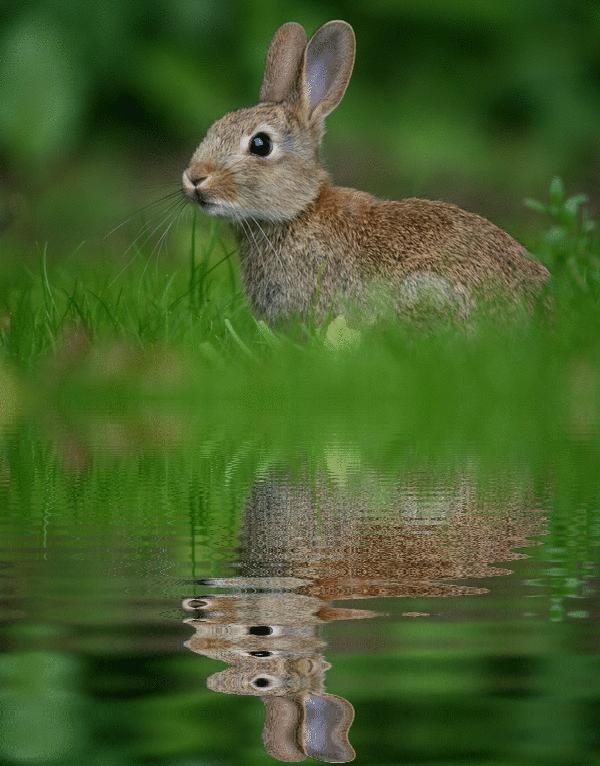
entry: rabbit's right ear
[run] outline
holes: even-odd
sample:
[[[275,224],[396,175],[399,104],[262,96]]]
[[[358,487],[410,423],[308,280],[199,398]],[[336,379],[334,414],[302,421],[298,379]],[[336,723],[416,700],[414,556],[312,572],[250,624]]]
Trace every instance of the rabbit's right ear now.
[[[350,24],[341,20],[335,20],[326,23],[317,30],[311,38],[306,47],[303,58],[300,86],[301,96],[307,117],[312,122],[323,120],[340,102],[345,92],[353,70],[356,44],[354,32]]]
[[[289,22],[280,27],[273,36],[266,59],[265,70],[260,95],[260,102],[280,102],[286,100],[290,95],[296,83],[299,67],[307,41],[307,36],[305,30],[299,23]]]
[[[353,761],[357,755],[348,740],[348,732],[354,718],[354,708],[349,701],[339,696],[322,692],[311,692],[302,700],[304,709],[301,746],[307,756],[317,760],[329,763],[347,763]]]

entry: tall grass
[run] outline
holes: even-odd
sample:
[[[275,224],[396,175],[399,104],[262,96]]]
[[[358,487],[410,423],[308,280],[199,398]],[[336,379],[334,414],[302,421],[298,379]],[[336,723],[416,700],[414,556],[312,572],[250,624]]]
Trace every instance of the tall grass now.
[[[117,390],[131,398],[178,395],[196,401],[234,400],[257,407],[276,408],[363,407],[365,402],[392,407],[395,414],[416,426],[434,428],[437,418],[463,429],[483,428],[482,413],[501,429],[511,417],[524,421],[536,411],[546,423],[560,417],[582,427],[599,417],[600,338],[597,329],[600,300],[600,244],[582,196],[567,197],[561,182],[554,180],[547,202],[527,202],[547,219],[530,248],[552,272],[549,301],[552,308],[532,317],[514,317],[501,323],[485,317],[466,326],[441,323],[425,331],[393,318],[369,327],[356,327],[343,316],[322,324],[293,321],[274,329],[252,316],[246,304],[237,271],[234,248],[215,225],[200,228],[198,220],[190,225],[187,261],[155,260],[150,268],[144,254],[119,275],[114,263],[91,261],[82,250],[65,260],[50,259],[46,247],[40,252],[38,272],[14,264],[0,291],[0,364],[31,389],[76,403],[96,391]]]

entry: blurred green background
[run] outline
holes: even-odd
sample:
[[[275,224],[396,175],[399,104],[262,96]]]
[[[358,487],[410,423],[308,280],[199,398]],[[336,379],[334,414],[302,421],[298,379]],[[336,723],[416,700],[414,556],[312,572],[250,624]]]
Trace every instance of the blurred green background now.
[[[273,31],[286,20],[299,20],[310,33],[325,20],[338,17],[351,21],[357,33],[358,53],[353,80],[342,105],[329,120],[325,157],[338,183],[359,186],[379,195],[400,197],[414,194],[455,201],[518,231],[530,222],[520,200],[525,196],[542,197],[550,177],[559,173],[573,190],[587,192],[597,209],[600,189],[600,3],[559,0],[381,0],[372,3],[312,0],[244,2],[240,0],[102,0],[93,3],[70,0],[3,0],[0,33],[0,225],[7,243],[72,245],[102,237],[120,219],[154,197],[177,186],[181,170],[208,126],[225,112],[256,101],[265,52]]]
[[[374,2],[195,0],[1,0],[0,29],[0,498],[3,547],[0,587],[0,763],[116,766],[266,763],[260,741],[261,712],[256,700],[213,694],[204,685],[217,664],[181,650],[190,633],[178,605],[195,591],[191,578],[229,572],[247,490],[271,465],[308,463],[344,474],[358,454],[366,476],[396,477],[413,461],[432,482],[479,465],[481,486],[510,490],[515,469],[548,514],[549,535],[514,566],[514,577],[496,578],[489,600],[384,604],[392,619],[329,632],[330,690],[350,698],[358,711],[352,739],[362,763],[472,766],[589,766],[600,762],[598,457],[600,453],[600,341],[596,330],[600,292],[600,244],[574,192],[589,194],[593,216],[600,206],[600,3],[562,0],[381,0]],[[336,181],[394,198],[413,194],[455,201],[520,234],[553,273],[554,322],[482,324],[477,332],[416,333],[394,322],[368,330],[361,345],[332,343],[327,328],[276,334],[250,317],[225,246],[205,217],[186,227],[167,256],[160,246],[160,213],[133,211],[179,186],[180,173],[207,127],[224,112],[256,101],[268,42],[279,24],[294,19],[311,31],[336,16],[352,22],[358,37],[355,75],[342,105],[329,120],[325,155]],[[521,203],[524,196],[546,200],[549,180],[556,175],[544,213],[550,224]],[[156,219],[158,235],[132,247],[145,216]],[[404,608],[441,614],[432,620],[401,620]],[[106,240],[108,231],[132,214],[132,221]]]

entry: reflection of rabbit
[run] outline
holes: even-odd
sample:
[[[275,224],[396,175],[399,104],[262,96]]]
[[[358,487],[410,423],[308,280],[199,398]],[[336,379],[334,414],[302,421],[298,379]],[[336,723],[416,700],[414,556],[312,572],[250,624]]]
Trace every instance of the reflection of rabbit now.
[[[500,289],[514,299],[521,296],[531,300],[549,276],[544,266],[530,259],[523,247],[489,221],[450,204],[417,199],[382,201],[360,191],[332,186],[318,156],[326,117],[338,104],[344,95],[354,65],[355,39],[350,24],[333,20],[317,30],[309,42],[300,24],[286,23],[275,33],[267,57],[259,104],[227,114],[210,128],[183,175],[184,192],[208,214],[230,217],[239,236],[242,274],[247,294],[255,312],[271,320],[312,309],[322,314],[341,307],[347,298],[374,309],[374,289],[404,311],[420,304],[463,313],[474,294]]]
[[[185,644],[190,650],[228,663],[230,667],[211,676],[206,683],[210,689],[224,693],[261,696],[266,709],[263,739],[267,753],[282,761],[297,761],[309,756],[326,762],[347,762],[354,759],[354,752],[348,742],[348,731],[354,716],[352,705],[343,698],[324,692],[324,675],[329,666],[320,653],[324,645],[318,634],[319,625],[327,621],[372,617],[376,613],[360,610],[330,608],[319,599],[286,591],[244,593],[233,595],[217,595],[199,599],[189,599],[184,602],[185,609],[197,610],[201,616],[186,621],[197,633]],[[249,587],[249,580],[241,578],[237,585]],[[278,578],[279,587],[286,587],[285,578]]]
[[[446,582],[451,580],[509,574],[509,570],[495,568],[490,563],[523,558],[512,548],[526,544],[525,534],[535,534],[535,521],[509,506],[501,509],[480,508],[470,478],[464,477],[441,489],[419,492],[410,484],[389,488],[381,510],[376,507],[377,483],[365,481],[360,487],[345,491],[320,480],[306,487],[272,474],[256,483],[247,504],[242,531],[242,572],[249,576],[274,576],[281,572],[288,576],[309,579],[310,585],[300,588],[301,592],[329,600],[386,596],[445,596],[487,593],[485,588]]]
[[[376,508],[377,485],[365,481],[362,487],[347,492],[322,480],[304,484],[274,474],[256,482],[247,504],[243,525],[239,566],[243,576],[202,581],[208,585],[227,589],[231,592],[187,599],[183,606],[197,615],[185,621],[197,631],[185,645],[191,650],[228,663],[230,667],[209,677],[208,685],[213,691],[260,696],[267,707],[263,737],[266,750],[281,761],[298,761],[308,755],[325,762],[348,762],[355,757],[347,737],[354,710],[348,701],[324,692],[324,675],[329,666],[321,654],[325,645],[318,632],[325,622],[375,617],[377,612],[331,607],[329,601],[375,597],[480,595],[487,592],[485,588],[449,583],[445,579],[477,578],[510,573],[489,564],[523,557],[511,549],[527,544],[526,536],[541,532],[541,518],[524,513],[513,501],[503,512],[478,509],[474,490],[466,478],[441,491],[422,494],[411,488],[388,488],[384,511]]]

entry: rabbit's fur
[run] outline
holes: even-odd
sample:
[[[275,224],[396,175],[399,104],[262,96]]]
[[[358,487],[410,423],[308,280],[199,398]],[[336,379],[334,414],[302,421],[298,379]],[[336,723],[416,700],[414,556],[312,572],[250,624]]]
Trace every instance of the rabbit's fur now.
[[[196,631],[185,645],[194,652],[227,663],[229,667],[210,676],[206,684],[212,690],[230,694],[259,696],[266,708],[263,738],[267,753],[281,761],[299,761],[308,756],[327,762],[350,762],[355,756],[347,737],[353,718],[353,707],[347,699],[325,692],[325,674],[331,665],[325,660],[321,626],[330,622],[375,618],[381,613],[364,609],[331,606],[331,601],[389,597],[444,597],[484,595],[488,589],[466,581],[511,573],[493,564],[523,558],[513,547],[533,544],[526,537],[544,532],[544,519],[538,511],[530,511],[529,489],[517,492],[498,508],[481,507],[473,478],[467,470],[439,491],[418,491],[418,477],[412,476],[385,491],[375,478],[365,478],[360,485],[345,489],[320,476],[293,480],[284,472],[274,471],[254,484],[246,505],[241,533],[238,577],[205,580],[202,584],[228,590],[185,600],[184,608],[196,614],[185,622]]]
[[[309,42],[301,25],[289,22],[277,30],[269,47],[259,105],[227,114],[210,128],[183,175],[184,192],[209,214],[229,217],[238,235],[243,283],[254,312],[269,321],[310,312],[322,317],[351,303],[376,316],[381,305],[412,311],[423,299],[443,312],[466,313],[477,296],[503,293],[512,301],[531,304],[548,277],[547,269],[531,258],[520,244],[487,220],[448,203],[409,198],[398,201],[383,201],[361,191],[333,186],[319,159],[325,118],[340,102],[352,73],[355,50],[353,27],[342,21],[330,21],[317,30]],[[259,133],[268,134],[273,148],[266,157],[250,153],[250,140]]]

